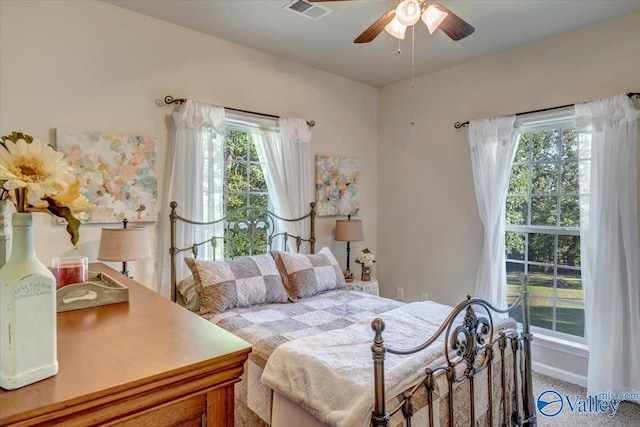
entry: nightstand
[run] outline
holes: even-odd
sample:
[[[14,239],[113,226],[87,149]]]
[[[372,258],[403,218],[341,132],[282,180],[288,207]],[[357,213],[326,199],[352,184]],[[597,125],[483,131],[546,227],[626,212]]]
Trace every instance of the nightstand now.
[[[350,282],[346,282],[346,289],[349,290],[359,291],[362,292],[377,296],[379,296],[379,287],[378,282],[376,278],[372,277],[370,281],[363,281],[358,279],[354,279],[354,280]]]

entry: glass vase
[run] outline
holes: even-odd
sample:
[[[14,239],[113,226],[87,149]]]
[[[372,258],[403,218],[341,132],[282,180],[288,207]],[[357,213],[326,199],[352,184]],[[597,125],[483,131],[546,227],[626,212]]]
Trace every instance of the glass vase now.
[[[371,267],[369,266],[362,265],[361,277],[361,281],[370,281],[371,277]]]
[[[34,249],[32,231],[32,214],[20,212],[12,214],[12,242],[10,258],[0,270],[0,345],[2,349],[0,353],[0,387],[11,390],[45,379],[56,374],[58,370],[56,338],[56,283],[53,275],[46,266],[37,259]]]

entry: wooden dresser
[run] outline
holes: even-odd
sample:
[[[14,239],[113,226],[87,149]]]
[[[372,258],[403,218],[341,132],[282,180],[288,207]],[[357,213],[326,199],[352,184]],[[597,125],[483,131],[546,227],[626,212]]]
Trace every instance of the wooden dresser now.
[[[31,426],[35,425],[68,426],[116,425],[137,426],[233,426],[234,383],[238,381],[251,348],[248,343],[179,306],[101,263],[90,264],[90,270],[103,272],[129,286],[129,302],[57,313],[57,348],[59,373],[55,376],[13,391],[0,390],[0,426]]]

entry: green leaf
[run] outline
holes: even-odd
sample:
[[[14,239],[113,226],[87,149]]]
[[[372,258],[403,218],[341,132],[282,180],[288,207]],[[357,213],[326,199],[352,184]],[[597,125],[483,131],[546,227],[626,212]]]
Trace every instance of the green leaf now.
[[[57,206],[53,200],[49,198],[46,198],[49,205],[47,209],[50,212],[55,216],[65,219],[67,221],[67,225],[66,230],[69,234],[71,238],[70,240],[74,248],[77,244],[80,237],[79,230],[81,223],[78,219],[74,217],[71,211],[68,207],[61,207]]]
[[[24,139],[27,143],[31,143],[34,139],[31,135],[25,134],[21,132],[17,132],[13,131],[10,135],[3,136],[0,138],[2,141],[0,143],[6,150],[6,144],[5,146],[6,141],[11,141],[15,143],[20,139]]]

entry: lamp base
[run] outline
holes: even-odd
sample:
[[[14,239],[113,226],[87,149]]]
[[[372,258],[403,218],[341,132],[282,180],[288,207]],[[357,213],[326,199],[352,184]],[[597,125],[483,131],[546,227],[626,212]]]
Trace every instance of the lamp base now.
[[[343,275],[346,282],[352,282],[354,279],[353,273],[348,269],[344,271],[343,270]]]

